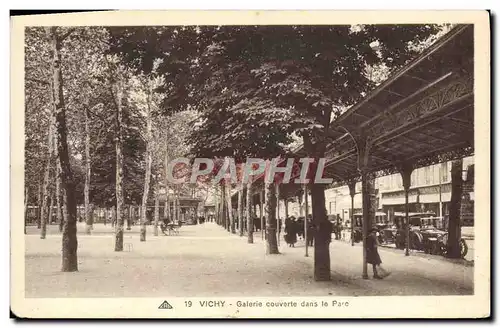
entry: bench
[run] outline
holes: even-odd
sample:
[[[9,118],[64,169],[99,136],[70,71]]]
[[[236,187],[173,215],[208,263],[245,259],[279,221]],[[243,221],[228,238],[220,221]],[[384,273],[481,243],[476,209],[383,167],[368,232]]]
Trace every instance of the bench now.
[[[131,243],[124,243],[124,248],[129,252],[133,251],[133,244]]]
[[[170,235],[174,234],[177,235],[179,234],[179,230],[181,226],[181,225],[170,223],[166,224],[162,224],[161,226],[161,230],[164,234],[165,235]]]

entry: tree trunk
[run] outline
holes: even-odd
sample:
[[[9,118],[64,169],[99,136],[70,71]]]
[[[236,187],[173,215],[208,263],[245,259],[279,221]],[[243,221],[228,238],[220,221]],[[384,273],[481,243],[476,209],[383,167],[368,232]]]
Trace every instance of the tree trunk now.
[[[239,236],[242,237],[244,233],[243,216],[243,208],[242,204],[243,200],[243,191],[244,186],[241,182],[240,187],[238,193],[238,222]]]
[[[168,143],[166,143],[165,155],[164,162],[164,174],[165,194],[165,199],[164,216],[165,220],[170,221],[170,206],[169,201],[168,174],[167,170],[169,161],[168,150]]]
[[[181,221],[184,217],[182,215],[182,209],[180,205],[180,192],[179,190],[177,197],[176,202],[177,200],[177,215],[178,221]]]
[[[220,225],[220,216],[219,201],[218,188],[215,187],[214,195],[215,209],[215,220],[218,225]]]
[[[48,216],[47,225],[48,223],[49,227],[52,222],[53,212],[54,200],[54,196],[51,192],[50,199],[48,212]]]
[[[144,187],[144,191],[142,201],[141,211],[140,224],[141,225],[140,232],[140,241],[146,241],[146,221],[147,207],[147,203],[149,191],[150,178],[151,172],[151,158],[150,154],[146,156],[150,157],[149,158],[148,162],[146,169],[146,174],[147,176],[145,180]]]
[[[53,138],[54,130],[54,113],[51,112],[49,120],[48,139],[48,155],[45,168],[44,174],[42,195],[41,218],[41,231],[40,238],[45,240],[46,234],[46,230],[48,211],[47,211],[49,204],[49,191],[48,191],[50,180],[50,174],[53,157],[53,152],[54,144],[53,146],[54,136]]]
[[[74,183],[70,163],[67,139],[67,131],[63,90],[63,82],[61,68],[61,60],[60,55],[61,41],[57,35],[57,27],[47,28],[51,41],[53,61],[52,64],[53,73],[52,80],[52,99],[54,100],[57,140],[57,151],[61,168],[60,176],[62,185],[63,195],[64,221],[62,236],[62,271],[67,272],[78,270],[77,250],[78,246],[76,231],[77,232],[76,204]]]
[[[289,215],[288,214],[288,200],[286,197],[284,200],[285,216],[285,220],[287,219]]]
[[[155,194],[154,213],[154,236],[158,236],[159,232],[158,230],[159,220],[159,197],[157,188],[156,187]]]
[[[90,179],[91,175],[90,154],[90,142],[89,119],[89,111],[87,107],[85,110],[85,174],[84,197],[84,208],[86,227],[86,234],[90,236],[93,223],[90,215],[89,200]]]
[[[146,135],[146,168],[145,173],[144,188],[142,200],[141,213],[140,222],[141,220],[140,237],[140,241],[146,241],[146,224],[147,204],[149,192],[150,184],[151,173],[152,157],[151,151],[152,147],[152,128],[151,105],[151,100],[152,92],[151,85],[152,84],[148,83],[146,115],[147,128]]]
[[[64,223],[63,216],[63,210],[64,212],[63,205],[61,189],[61,178],[60,180],[61,168],[60,163],[57,154],[56,165],[56,196],[57,216],[57,220],[59,228],[59,232],[62,232]],[[57,140],[55,137],[55,143],[57,146]]]
[[[276,208],[277,234],[277,242],[278,248],[280,245],[280,239],[281,227],[280,208],[280,191],[279,184],[276,183],[275,187],[276,189],[276,200],[277,204]]]
[[[311,183],[309,189],[310,189],[312,204],[312,222],[315,227],[314,248],[314,279],[317,281],[329,281],[331,278],[330,269],[330,258],[329,245],[331,240],[332,224],[328,221],[325,203],[325,184],[319,184]],[[310,172],[316,173],[317,166],[319,159],[324,157],[327,142],[320,140],[313,144],[310,137],[304,134],[303,139],[305,148],[309,156],[315,159],[314,163],[310,167]],[[324,126],[328,126],[329,118],[328,114],[328,120]]]
[[[447,249],[447,257],[452,258],[461,258],[461,252],[460,245],[461,235],[460,216],[462,192],[463,187],[462,172],[462,160],[457,160],[452,162],[451,173],[451,196],[449,212],[448,234]]]
[[[170,210],[169,205],[168,192],[167,190],[165,196],[164,211],[164,219],[168,221],[170,220]]]
[[[231,186],[229,185],[225,187],[226,195],[226,199],[228,211],[228,215],[230,228],[231,233],[235,234],[236,233],[235,229],[235,225],[233,211],[232,207],[231,190]]]
[[[227,219],[228,217],[227,212],[226,199],[225,201],[226,195],[226,187],[223,183],[221,186],[221,204],[220,202],[221,210],[221,218],[223,223],[223,227],[228,231],[230,231],[230,226]]]
[[[40,181],[38,185],[38,189],[37,206],[37,211],[36,215],[37,227],[39,229],[41,229],[41,211],[43,199],[42,194],[42,182]]]
[[[131,230],[131,226],[134,219],[135,213],[135,208],[131,205],[129,205],[128,212],[127,221],[126,219],[127,226],[126,230]],[[123,210],[124,214],[122,215],[125,215],[126,207],[125,203],[123,206],[124,206]]]
[[[28,204],[29,190],[27,186],[25,186],[25,191],[24,208],[24,234],[26,234],[26,228],[28,217]]]
[[[251,244],[253,243],[253,234],[254,228],[253,223],[252,206],[252,202],[253,198],[252,197],[252,185],[250,181],[248,181],[247,184],[246,205],[247,228],[248,230],[248,243]]]
[[[122,141],[123,138],[122,133],[122,115],[123,117],[122,99],[123,98],[121,81],[118,80],[116,94],[116,114],[115,112],[116,126],[115,144],[116,150],[116,214],[115,237],[115,251],[123,251],[124,223],[124,209],[123,186],[123,164]]]
[[[266,248],[266,254],[279,254],[277,242],[277,236],[276,207],[276,189],[274,184],[265,182],[265,202],[266,224],[266,233],[267,237]]]
[[[178,221],[178,217],[177,202],[178,192],[177,187],[176,185],[174,191],[173,208],[173,219],[174,221]]]
[[[264,232],[266,229],[264,226],[264,198],[263,191],[259,191],[259,207],[260,225],[260,234],[262,239],[264,239]]]
[[[312,203],[312,211],[313,223],[317,228],[314,239],[314,279],[317,281],[326,281],[330,280],[330,257],[329,246],[331,238],[331,224],[327,219],[325,201],[324,184],[310,184]]]

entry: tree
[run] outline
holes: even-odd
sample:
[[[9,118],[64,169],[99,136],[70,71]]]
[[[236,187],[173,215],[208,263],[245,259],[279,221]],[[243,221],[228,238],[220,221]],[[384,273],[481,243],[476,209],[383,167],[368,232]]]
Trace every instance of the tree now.
[[[58,27],[51,27],[46,29],[47,35],[50,41],[52,56],[52,93],[54,102],[55,130],[57,134],[57,150],[58,158],[61,168],[60,176],[63,192],[63,197],[64,219],[62,242],[62,271],[78,271],[77,250],[78,245],[76,233],[76,209],[75,188],[70,163],[67,140],[66,111],[63,93],[63,81],[62,77],[60,52],[62,43],[72,30],[65,31],[62,35]]]
[[[123,121],[123,109],[124,87],[122,78],[119,72],[116,79],[112,78],[111,92],[114,96],[116,109],[115,114],[115,129],[116,127],[115,136],[116,162],[116,180],[115,184],[116,192],[116,215],[115,238],[115,251],[123,251],[123,239],[124,213],[125,209],[124,207],[123,184],[123,154],[122,150],[123,140],[123,131],[122,127]]]
[[[141,222],[140,241],[146,241],[146,222],[147,204],[150,185],[152,158],[151,150],[152,146],[152,119],[151,106],[152,88],[151,81],[147,81],[147,88],[146,92],[147,94],[146,117],[147,124],[146,137],[146,164],[144,184],[144,189],[141,208]]]

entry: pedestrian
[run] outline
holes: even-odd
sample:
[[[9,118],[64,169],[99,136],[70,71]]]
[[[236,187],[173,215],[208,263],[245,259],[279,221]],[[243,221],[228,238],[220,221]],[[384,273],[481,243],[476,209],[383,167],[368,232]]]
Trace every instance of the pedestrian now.
[[[338,213],[336,216],[335,234],[335,238],[336,240],[340,240],[341,236],[341,232],[342,228],[340,215]]]
[[[293,221],[295,225],[295,228],[297,236],[302,240],[304,240],[305,235],[304,226],[304,222],[305,218],[303,217],[299,217],[299,218],[295,220],[295,217]]]
[[[287,218],[285,221],[285,234],[284,238],[289,247],[294,247],[295,243],[297,242],[297,238],[296,223],[294,220],[294,217],[290,217],[292,218]]]
[[[367,263],[372,264],[373,270],[373,279],[382,279],[390,275],[390,272],[381,267],[382,262],[380,256],[378,252],[378,231],[376,228],[372,228],[370,231],[366,241],[366,255]],[[379,273],[380,270],[380,275]]]
[[[261,228],[261,224],[260,220],[256,217],[253,218],[254,227],[254,231],[258,232]]]

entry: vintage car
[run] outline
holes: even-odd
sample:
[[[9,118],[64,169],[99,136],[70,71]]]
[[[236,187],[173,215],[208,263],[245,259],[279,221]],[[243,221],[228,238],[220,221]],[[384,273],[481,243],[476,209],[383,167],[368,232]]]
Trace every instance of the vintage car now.
[[[387,243],[387,239],[385,231],[389,226],[387,219],[387,215],[383,212],[376,212],[375,217],[375,223],[374,221],[371,226],[376,228],[381,232],[379,235],[379,243],[383,244]],[[355,213],[353,217],[354,217],[353,221],[354,231],[354,242],[358,243],[362,241],[363,237],[362,231],[363,217],[362,213]]]
[[[446,255],[447,249],[447,241],[448,233],[444,230],[446,226],[446,220],[442,217],[437,217],[433,216],[429,217],[423,216],[424,212],[419,214],[413,213],[409,215],[410,221],[410,249],[419,250],[429,254]],[[406,244],[406,234],[404,220],[403,221],[402,229],[398,229],[396,237],[396,247],[400,249],[404,249]],[[468,251],[468,247],[463,237],[460,242],[461,252],[462,257],[465,257]]]
[[[434,216],[435,214],[431,212],[419,213],[421,212],[409,212],[408,216],[410,224],[410,249],[424,250],[423,241],[423,236],[419,233],[421,224],[421,219],[424,218]],[[401,249],[405,249],[406,245],[406,214],[403,212],[395,212],[394,214],[395,236],[394,241],[396,248]]]

